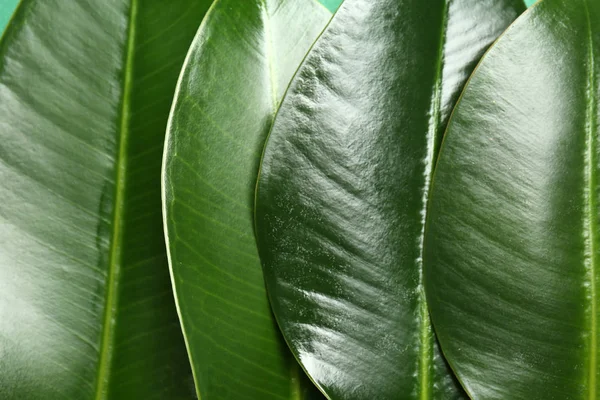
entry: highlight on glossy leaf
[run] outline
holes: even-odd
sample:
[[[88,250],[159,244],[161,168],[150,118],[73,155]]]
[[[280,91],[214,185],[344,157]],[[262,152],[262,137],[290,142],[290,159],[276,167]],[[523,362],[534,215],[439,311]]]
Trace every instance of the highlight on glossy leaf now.
[[[272,399],[322,398],[319,392],[306,378],[282,338],[270,311],[254,237],[252,212],[258,165],[266,136],[289,81],[308,50],[331,18],[331,12],[316,0],[217,0],[199,30],[183,70],[171,115],[165,152],[163,173],[165,226],[176,298],[200,397],[205,400],[241,398]],[[340,2],[328,1],[332,10]]]
[[[98,1],[22,0],[0,41],[0,339],[0,398],[4,400],[45,399],[193,399],[194,393],[191,371],[173,302],[160,215],[160,159],[168,113],[179,70],[198,25],[210,2],[189,0],[143,2],[115,0]],[[2,1],[2,13],[13,3]]]
[[[396,399],[467,399],[440,353],[429,319],[421,277],[423,227],[431,172],[446,121],[459,92],[482,53],[525,8],[521,0],[402,1],[390,0],[346,0],[296,73],[278,113],[263,156],[256,197],[256,228],[258,244],[273,311],[290,347],[314,382],[333,400]]]
[[[595,0],[543,0],[531,8],[510,27],[484,58],[473,75],[454,112],[441,152],[432,187],[425,246],[425,281],[432,318],[444,352],[472,399],[595,399],[600,395],[598,354],[600,285],[598,207],[600,157],[598,114],[600,63],[600,2]]]

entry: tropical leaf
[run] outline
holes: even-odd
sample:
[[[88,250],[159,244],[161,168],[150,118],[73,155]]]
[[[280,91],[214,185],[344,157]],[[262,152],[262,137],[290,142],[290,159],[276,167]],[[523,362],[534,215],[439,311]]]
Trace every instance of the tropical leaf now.
[[[94,1],[22,0],[0,43],[0,218],[0,398],[10,400],[39,399],[188,399],[194,396],[191,373],[173,302],[160,217],[160,157],[168,112],[179,71],[191,40],[210,2],[185,0],[143,2],[116,0]]]
[[[595,0],[544,0],[527,11],[503,36],[485,57],[472,78],[454,113],[437,167],[432,191],[425,250],[427,295],[432,315],[444,351],[472,399],[596,399],[600,394],[598,386],[599,292],[598,200],[599,141],[598,108],[600,55],[600,2]]]
[[[422,283],[422,240],[430,177],[440,138],[456,96],[484,50],[524,8],[522,0],[468,0],[446,1],[346,0],[297,72],[279,112],[265,150],[257,193],[256,218],[259,249],[274,313],[291,348],[313,380],[332,399],[453,399],[466,398],[443,360],[431,328]]]
[[[297,399],[320,393],[306,379],[283,341],[270,312],[253,232],[253,198],[260,155],[276,110],[291,77],[312,43],[331,18],[331,12],[315,0],[217,0],[198,32],[182,74],[170,120],[164,164],[164,211],[173,282],[198,389],[202,399]]]

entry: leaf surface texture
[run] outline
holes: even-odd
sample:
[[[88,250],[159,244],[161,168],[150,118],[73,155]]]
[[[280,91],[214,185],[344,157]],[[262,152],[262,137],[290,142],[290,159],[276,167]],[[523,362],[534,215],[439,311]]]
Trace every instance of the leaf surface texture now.
[[[599,396],[598,355],[600,285],[598,206],[599,133],[598,116],[600,33],[600,2],[593,0],[564,1],[544,0],[531,8],[510,28],[484,58],[471,79],[452,118],[439,160],[432,191],[425,250],[427,292],[433,319],[444,351],[473,399],[595,399]]]
[[[430,178],[437,150],[449,114],[461,88],[482,53],[515,18],[524,7],[521,1],[444,1],[346,0],[297,72],[280,109],[265,150],[257,192],[256,219],[259,248],[274,313],[291,348],[313,380],[332,399],[466,399],[443,360],[431,328],[422,283],[422,254],[423,234]]]
[[[203,400],[222,399],[299,399],[321,395],[304,375],[283,341],[270,311],[253,231],[254,192],[259,162],[265,139],[289,81],[311,45],[332,17],[329,9],[315,0],[218,0],[201,26],[190,52],[180,82],[170,120],[163,174],[165,224],[176,296],[193,365],[199,393]]]
[[[38,399],[189,399],[194,397],[193,381],[173,301],[162,229],[160,207],[160,159],[168,114],[179,71],[201,19],[211,3],[207,1],[177,0],[171,2],[110,0],[99,1],[22,0],[0,43],[0,266],[0,398],[9,400]]]

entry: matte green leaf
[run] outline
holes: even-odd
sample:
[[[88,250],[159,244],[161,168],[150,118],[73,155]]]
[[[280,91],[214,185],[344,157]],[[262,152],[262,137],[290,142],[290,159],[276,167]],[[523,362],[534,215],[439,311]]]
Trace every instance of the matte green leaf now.
[[[193,0],[151,1],[97,0],[22,0],[0,44],[0,399],[9,400],[189,399],[194,397],[192,377],[173,301],[163,237],[160,210],[160,158],[168,112],[179,71],[189,45],[210,2]]]
[[[284,344],[270,310],[253,232],[253,215],[254,191],[261,152],[275,113],[289,81],[311,45],[332,17],[331,13],[316,0],[217,0],[198,32],[181,76],[169,126],[164,169],[164,213],[173,280],[185,335],[192,360],[198,392],[203,400],[224,399],[298,399],[318,392],[306,378]]]
[[[443,360],[431,328],[422,286],[422,245],[425,210],[434,157],[450,111],[459,91],[483,51],[524,8],[522,0],[462,0],[448,1],[346,0],[297,72],[276,119],[263,159],[257,194],[256,217],[259,248],[274,313],[291,348],[314,381],[332,399],[457,399],[465,397]]]
[[[470,395],[475,399],[596,399],[600,397],[598,343],[600,332],[600,282],[598,209],[600,154],[598,108],[600,60],[600,0],[544,0],[526,12],[491,49],[475,72],[454,113],[437,166],[432,192],[425,249],[425,272],[427,293],[433,320],[445,353]]]

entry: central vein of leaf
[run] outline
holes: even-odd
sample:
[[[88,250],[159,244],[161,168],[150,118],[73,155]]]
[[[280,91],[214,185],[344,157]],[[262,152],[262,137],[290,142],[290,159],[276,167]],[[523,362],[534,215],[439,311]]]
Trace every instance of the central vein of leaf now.
[[[137,0],[131,0],[128,30],[128,38],[125,57],[123,92],[120,120],[119,144],[117,158],[115,188],[115,197],[113,215],[113,224],[106,283],[106,299],[97,378],[95,400],[106,400],[108,396],[108,385],[112,360],[114,341],[119,278],[121,268],[123,232],[122,221],[124,214],[127,159],[127,147],[129,132],[130,108],[133,73],[133,65],[135,30],[135,21],[137,13]]]
[[[268,66],[269,79],[271,88],[271,93],[273,105],[273,118],[277,110],[279,101],[278,96],[278,89],[274,53],[272,40],[272,35],[270,23],[270,19],[266,0],[261,1],[263,7],[262,11],[262,15],[265,38],[264,37],[266,48],[265,55],[267,60]]]
[[[597,224],[595,214],[597,209],[596,205],[595,148],[594,132],[596,125],[596,86],[593,36],[588,1],[583,0],[587,17],[588,39],[588,80],[586,94],[587,99],[586,122],[586,152],[585,156],[586,202],[585,226],[586,236],[585,255],[588,273],[589,285],[589,294],[591,302],[590,311],[589,344],[588,399],[595,400],[597,391],[596,384],[596,377],[598,364],[597,355],[597,335],[598,331],[597,310],[597,301],[595,249]]]
[[[420,329],[419,336],[420,342],[418,366],[419,388],[419,399],[424,400],[432,399],[432,381],[433,345],[434,337],[430,321],[424,288],[423,275],[423,258],[425,227],[428,199],[436,156],[438,137],[440,133],[442,90],[442,76],[445,38],[448,15],[448,5],[445,3],[441,21],[440,39],[436,65],[432,98],[429,114],[429,119],[427,137],[427,150],[425,159],[424,182],[422,198],[421,223],[421,232],[419,240],[419,257],[417,261],[419,269],[419,307]]]

